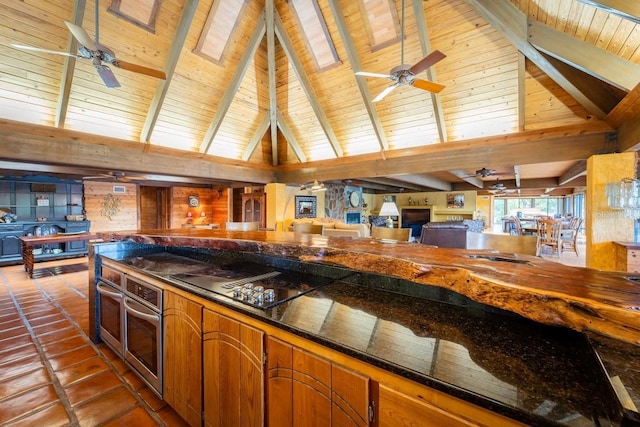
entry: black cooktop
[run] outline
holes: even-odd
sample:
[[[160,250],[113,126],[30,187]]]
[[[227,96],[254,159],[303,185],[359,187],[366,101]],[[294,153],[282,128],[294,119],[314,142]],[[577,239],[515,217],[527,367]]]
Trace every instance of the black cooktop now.
[[[317,289],[333,282],[333,279],[298,273],[286,270],[282,271],[262,266],[244,265],[235,265],[217,266],[217,272],[210,268],[204,271],[174,274],[170,278],[232,299],[257,308],[267,309]]]

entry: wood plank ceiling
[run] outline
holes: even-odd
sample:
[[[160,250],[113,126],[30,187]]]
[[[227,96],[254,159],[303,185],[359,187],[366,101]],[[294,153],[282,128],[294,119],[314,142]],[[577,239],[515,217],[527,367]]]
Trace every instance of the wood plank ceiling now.
[[[76,54],[77,45],[64,21],[74,22],[95,38],[95,4],[93,0],[0,1],[0,168],[6,174],[48,172],[76,177],[111,171],[122,171],[156,180],[191,182],[221,187],[272,182],[347,181],[371,191],[485,190],[498,179],[507,186],[521,188],[521,194],[567,194],[584,185],[585,161],[592,154],[634,149],[639,140],[640,6],[620,0],[171,0],[137,2],[103,0],[99,5],[99,42],[115,51],[117,59],[165,72],[164,80],[110,66],[122,87],[106,88],[89,60],[15,48],[15,44]],[[446,86],[438,95],[407,85],[398,87],[379,102],[371,102],[391,81],[354,75],[357,70],[386,74],[403,60],[412,65],[437,48],[447,56],[418,77]],[[381,25],[365,7],[378,7],[392,12],[391,41],[376,46],[371,38]],[[158,7],[150,32],[147,23],[133,22],[125,15],[142,14],[131,5]],[[328,41],[324,54],[334,55],[337,62],[320,65],[313,48]],[[475,176],[482,167],[496,170],[492,176]],[[325,27],[316,32],[310,23],[317,18]],[[216,41],[207,47],[203,29]],[[404,43],[398,33],[404,15]],[[213,20],[215,10],[228,14]]]

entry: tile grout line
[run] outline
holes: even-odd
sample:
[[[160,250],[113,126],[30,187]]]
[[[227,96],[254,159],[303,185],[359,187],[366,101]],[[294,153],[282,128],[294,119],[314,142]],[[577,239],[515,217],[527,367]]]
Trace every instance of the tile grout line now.
[[[30,279],[36,287],[63,316],[73,325],[85,342],[95,350],[97,354],[106,364],[121,382],[124,387],[128,390],[137,402],[137,406],[142,408],[161,426],[165,425],[156,412],[152,410],[139,394],[128,382],[122,374],[89,338],[82,329],[64,309],[57,302],[54,297],[50,296],[38,281],[40,279]],[[52,277],[61,282],[88,302],[88,297],[74,287],[70,285],[68,280],[65,280],[57,275]],[[101,424],[106,424],[115,419],[125,414],[127,412],[115,415],[110,420],[106,420]],[[94,399],[90,399],[83,403],[89,402],[99,397],[97,395]],[[50,275],[42,278],[51,279]],[[75,411],[72,410],[75,418]]]
[[[0,269],[0,277],[8,291],[10,297],[14,303],[21,319],[29,333],[44,366],[47,371],[52,385],[70,421],[72,426],[80,426],[71,405],[67,398],[55,372],[44,352],[40,343],[36,336],[34,331],[14,293],[5,274]],[[36,412],[30,412],[17,419],[9,420],[10,423],[20,420],[20,418],[25,418]],[[51,402],[50,407],[56,402]]]

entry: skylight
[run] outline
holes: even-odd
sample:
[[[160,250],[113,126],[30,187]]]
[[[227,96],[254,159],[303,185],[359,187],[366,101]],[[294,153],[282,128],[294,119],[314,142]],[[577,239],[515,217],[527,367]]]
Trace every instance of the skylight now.
[[[113,0],[109,11],[120,17],[153,33],[155,32],[155,22],[159,7],[159,0]]]
[[[372,51],[375,51],[398,41],[400,36],[400,27],[394,0],[358,0],[364,18],[365,26],[371,47]]]
[[[222,62],[223,56],[232,33],[237,24],[238,19],[249,0],[218,0],[213,4],[197,45],[194,51],[217,62]]]
[[[294,12],[298,19],[300,27],[304,33],[307,47],[311,52],[317,67],[320,71],[326,69],[336,64],[339,60],[325,23],[323,16],[316,0],[289,0]]]

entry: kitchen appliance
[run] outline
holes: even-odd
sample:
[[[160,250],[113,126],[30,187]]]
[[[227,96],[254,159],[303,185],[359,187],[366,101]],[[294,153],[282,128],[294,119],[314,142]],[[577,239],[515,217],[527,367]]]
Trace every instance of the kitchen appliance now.
[[[137,278],[125,274],[125,293],[123,301],[124,355],[125,361],[129,363],[158,395],[162,398],[162,375],[163,371],[162,354],[162,290]]]
[[[309,274],[303,274],[285,270],[281,271],[272,269],[261,274],[250,274],[256,271],[254,267],[232,266],[223,266],[214,272],[209,271],[210,274],[201,274],[204,272],[173,274],[170,278],[184,284],[238,301],[244,304],[261,309],[268,309],[304,294],[306,294],[332,282],[334,280]]]
[[[101,275],[96,287],[98,295],[98,321],[100,338],[116,352],[153,390],[158,396],[162,397],[163,372],[162,357],[162,303],[163,299],[162,290],[137,278],[132,277],[106,265],[103,261]]]

